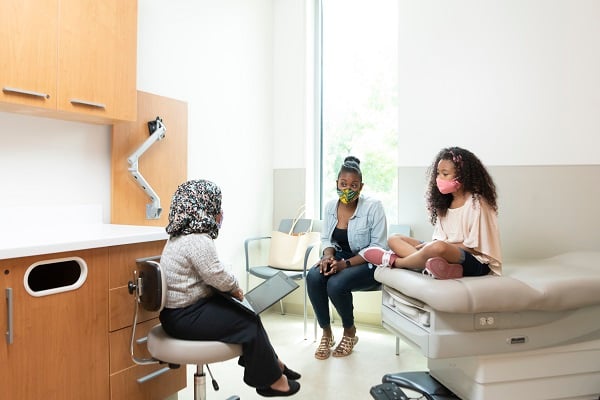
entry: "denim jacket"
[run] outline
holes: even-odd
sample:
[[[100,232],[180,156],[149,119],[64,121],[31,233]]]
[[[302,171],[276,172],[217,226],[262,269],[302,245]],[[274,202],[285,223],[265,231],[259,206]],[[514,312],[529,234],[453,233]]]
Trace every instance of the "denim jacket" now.
[[[387,248],[387,225],[385,213],[381,201],[361,194],[358,200],[357,208],[349,221],[348,228],[348,239],[353,255],[357,255],[359,251],[367,247],[376,246]],[[338,222],[337,213],[338,198],[327,202],[324,213],[324,221],[321,236],[322,249],[332,247],[339,251],[338,244],[332,242],[332,234]]]

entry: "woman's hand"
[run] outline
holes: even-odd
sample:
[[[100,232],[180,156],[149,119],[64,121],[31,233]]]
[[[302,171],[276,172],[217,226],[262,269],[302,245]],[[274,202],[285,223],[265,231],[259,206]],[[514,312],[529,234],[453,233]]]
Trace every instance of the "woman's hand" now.
[[[324,255],[319,262],[319,269],[320,273],[325,274],[326,274],[328,270],[330,270],[331,266],[335,261],[334,257],[329,255]]]
[[[329,269],[324,272],[323,272],[325,276],[333,275],[338,273],[347,268],[346,263],[347,262],[343,259],[341,260],[333,260],[330,264],[330,265]]]
[[[231,296],[241,301],[244,299],[244,294],[241,288],[238,287],[230,292]]]

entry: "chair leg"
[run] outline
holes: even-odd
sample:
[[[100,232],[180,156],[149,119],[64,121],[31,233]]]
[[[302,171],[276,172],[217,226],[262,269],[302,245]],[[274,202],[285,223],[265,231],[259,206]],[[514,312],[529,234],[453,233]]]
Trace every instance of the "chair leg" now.
[[[304,340],[307,340],[307,295],[306,278],[304,281],[304,302],[303,307],[304,305],[304,311],[303,315],[304,319]]]
[[[206,376],[203,370],[203,365],[199,364],[198,363],[196,372],[194,375],[194,400],[206,400]]]
[[[282,299],[278,302],[280,303],[281,315],[285,315],[284,304],[283,306],[283,301]]]

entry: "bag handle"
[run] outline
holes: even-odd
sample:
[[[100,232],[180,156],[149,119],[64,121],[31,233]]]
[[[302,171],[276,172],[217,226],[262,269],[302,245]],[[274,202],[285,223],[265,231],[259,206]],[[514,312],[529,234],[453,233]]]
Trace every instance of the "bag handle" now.
[[[293,220],[292,223],[289,233],[289,235],[293,235],[293,232],[296,225],[299,220],[305,213],[305,206],[303,203],[298,209],[296,216]],[[308,230],[312,230],[312,222],[311,220],[311,225]]]

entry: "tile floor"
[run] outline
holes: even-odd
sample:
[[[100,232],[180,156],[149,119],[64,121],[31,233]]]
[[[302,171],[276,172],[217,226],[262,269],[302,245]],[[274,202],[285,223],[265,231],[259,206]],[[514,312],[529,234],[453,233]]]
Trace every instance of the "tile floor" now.
[[[291,368],[302,374],[300,392],[289,398],[297,400],[305,399],[318,400],[338,399],[349,400],[373,400],[369,392],[370,387],[381,382],[383,374],[404,371],[415,371],[426,370],[426,359],[414,348],[400,341],[400,356],[395,356],[395,337],[382,327],[357,325],[359,342],[350,356],[345,358],[330,358],[322,361],[315,359],[313,355],[317,345],[313,340],[311,323],[308,340],[303,340],[303,318],[293,315],[281,315],[275,312],[263,314],[263,321],[273,344],[281,359]],[[220,391],[214,392],[207,374],[207,400],[224,400],[234,394],[240,396],[240,400],[261,399],[252,388],[245,385],[242,380],[243,369],[237,365],[237,360],[230,360],[222,363],[212,364],[210,368],[220,387]],[[179,400],[193,400],[193,378],[194,366],[188,366],[188,386],[178,394]],[[340,338],[342,329],[339,323],[334,323],[334,335]]]

